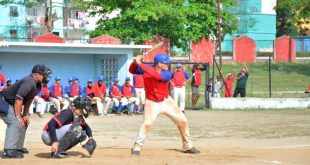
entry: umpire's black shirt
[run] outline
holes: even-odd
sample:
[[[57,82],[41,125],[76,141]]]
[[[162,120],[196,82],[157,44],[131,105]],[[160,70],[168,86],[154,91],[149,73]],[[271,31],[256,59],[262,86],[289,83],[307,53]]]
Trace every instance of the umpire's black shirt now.
[[[24,100],[23,103],[24,105],[25,103],[25,101],[31,100],[37,95],[41,88],[41,83],[38,83],[35,78],[31,75],[30,75],[23,78],[19,81],[6,89],[3,91],[1,91],[1,93],[5,99],[10,105],[14,105],[16,97],[17,98]]]

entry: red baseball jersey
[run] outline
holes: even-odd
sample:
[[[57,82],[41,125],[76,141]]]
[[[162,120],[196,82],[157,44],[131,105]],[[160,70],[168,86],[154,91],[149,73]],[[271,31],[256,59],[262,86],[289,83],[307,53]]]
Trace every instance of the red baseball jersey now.
[[[62,92],[63,94],[62,90],[62,86],[59,84],[55,83],[53,87],[50,89],[54,90],[52,91],[54,95],[58,97],[62,97]]]
[[[135,94],[135,90],[133,86],[129,84],[130,85],[125,85],[127,84],[123,85],[121,88],[121,91],[123,96],[128,97],[133,96],[131,95]]]
[[[146,98],[153,101],[158,102],[162,101],[169,96],[169,92],[168,87],[169,81],[171,78],[171,74],[168,70],[164,70],[160,72],[155,70],[154,68],[147,66],[144,64],[137,65],[136,63],[132,63],[129,69],[130,73],[135,74],[141,74],[143,75],[145,90],[146,94]]]
[[[112,84],[109,89],[110,94],[112,97],[121,96],[120,89],[121,88],[117,85]]]
[[[182,71],[175,71],[172,75],[172,80],[174,84],[175,87],[180,87],[184,86],[185,80],[185,79],[189,79],[189,76],[186,72]]]
[[[144,88],[144,83],[143,76],[140,74],[134,74],[134,78],[133,76],[134,82],[134,87],[137,88]]]
[[[98,83],[95,83],[92,88],[91,93],[92,93],[97,96],[105,96],[106,90],[106,86],[103,82],[101,86],[100,87]]]

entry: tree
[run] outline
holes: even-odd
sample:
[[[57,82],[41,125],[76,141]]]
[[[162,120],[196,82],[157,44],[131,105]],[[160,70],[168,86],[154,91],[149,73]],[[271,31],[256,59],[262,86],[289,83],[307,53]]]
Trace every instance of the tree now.
[[[310,20],[309,21],[310,15],[310,4],[309,0],[278,0],[277,3],[276,7],[275,7],[277,15],[277,36],[279,37],[283,35],[287,35],[291,36],[296,35],[306,35],[305,33],[309,30],[308,27],[304,27],[301,25],[305,24],[309,24]]]
[[[120,0],[114,1],[98,0],[94,0],[89,2],[84,2],[85,6],[89,9],[91,15],[100,15],[101,17],[97,24],[97,28],[89,33],[92,38],[104,34],[108,34],[119,38],[126,42],[135,41],[135,43],[142,43],[146,40],[152,40],[153,35],[159,35],[170,39],[170,45],[180,47],[178,48],[188,49],[188,41],[190,40],[197,41],[203,37],[210,38],[214,38],[217,34],[218,30],[217,25],[217,0],[142,0]],[[222,30],[224,31],[223,35],[232,32],[236,27],[236,19],[226,8],[234,4],[234,0],[222,0],[221,23]],[[120,10],[120,14],[113,18],[108,19],[106,15],[116,10]]]

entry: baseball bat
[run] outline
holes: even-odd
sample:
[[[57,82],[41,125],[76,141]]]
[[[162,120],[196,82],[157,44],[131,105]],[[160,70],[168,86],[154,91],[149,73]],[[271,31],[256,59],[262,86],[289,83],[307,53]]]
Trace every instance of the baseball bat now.
[[[149,50],[148,51],[143,54],[146,55],[153,52],[158,49],[164,45],[164,42],[160,42],[157,44]]]

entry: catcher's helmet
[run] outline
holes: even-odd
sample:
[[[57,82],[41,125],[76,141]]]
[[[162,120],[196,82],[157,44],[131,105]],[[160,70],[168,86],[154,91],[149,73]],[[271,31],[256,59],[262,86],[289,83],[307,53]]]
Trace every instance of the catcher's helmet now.
[[[86,96],[82,96],[84,97],[78,97],[73,100],[73,106],[78,109],[80,109],[85,117],[87,118],[90,112],[92,111],[91,106],[92,103],[90,98]]]

